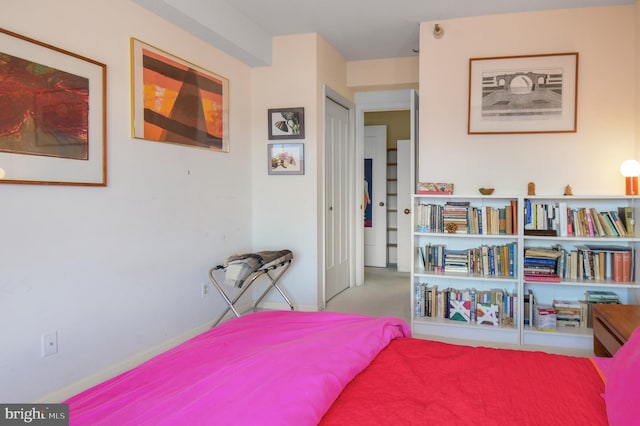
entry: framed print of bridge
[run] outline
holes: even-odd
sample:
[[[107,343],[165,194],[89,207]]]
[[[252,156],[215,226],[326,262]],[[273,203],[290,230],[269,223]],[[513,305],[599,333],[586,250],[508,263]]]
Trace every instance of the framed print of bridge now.
[[[577,110],[578,52],[498,57],[469,58],[469,83],[468,134],[561,133],[577,132]]]

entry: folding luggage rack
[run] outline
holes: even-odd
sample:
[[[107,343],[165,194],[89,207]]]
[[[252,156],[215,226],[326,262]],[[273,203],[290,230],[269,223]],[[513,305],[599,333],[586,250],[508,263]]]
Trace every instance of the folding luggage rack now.
[[[241,315],[234,305],[259,277],[266,275],[271,282],[253,305],[253,311],[257,311],[257,306],[271,289],[275,288],[286,301],[291,310],[295,310],[292,303],[277,283],[290,266],[294,256],[290,250],[280,250],[278,251],[263,251],[229,256],[223,265],[218,265],[210,269],[209,276],[212,283],[228,305],[226,309],[215,322],[214,326],[218,324],[227,314],[231,310],[237,318]],[[223,284],[229,287],[241,289],[239,293],[232,299],[227,295],[216,278],[215,273],[221,271],[225,272]]]

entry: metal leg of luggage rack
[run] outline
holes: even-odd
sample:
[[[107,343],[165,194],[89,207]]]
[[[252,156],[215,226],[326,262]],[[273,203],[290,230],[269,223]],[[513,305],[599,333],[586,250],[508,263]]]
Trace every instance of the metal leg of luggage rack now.
[[[288,260],[279,264],[266,269],[260,270],[269,277],[271,283],[269,286],[257,300],[252,308],[255,313],[258,305],[270,290],[272,287],[276,289],[285,300],[288,304],[291,310],[294,310],[292,303],[283,291],[277,284],[278,281],[290,266],[291,264],[291,260]],[[279,274],[274,278],[269,272],[277,269],[282,268]]]
[[[222,288],[214,276],[214,272],[225,268],[221,264],[209,270],[209,274],[210,280],[214,286],[220,294],[224,299],[228,306],[224,311],[217,319],[212,326],[216,326],[225,316],[231,310],[236,317],[240,317],[240,313],[235,309],[234,305],[247,290],[251,285],[245,285],[237,296],[232,300],[230,299],[222,289]]]

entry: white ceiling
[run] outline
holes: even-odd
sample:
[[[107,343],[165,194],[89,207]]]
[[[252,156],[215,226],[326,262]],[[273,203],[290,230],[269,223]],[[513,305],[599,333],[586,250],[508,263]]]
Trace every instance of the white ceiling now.
[[[271,60],[271,37],[279,35],[318,33],[348,60],[357,60],[411,56],[418,47],[420,21],[434,21],[473,16],[541,10],[633,4],[636,0],[393,0],[389,1],[375,0],[132,0],[155,13],[191,32],[252,66],[269,65]]]

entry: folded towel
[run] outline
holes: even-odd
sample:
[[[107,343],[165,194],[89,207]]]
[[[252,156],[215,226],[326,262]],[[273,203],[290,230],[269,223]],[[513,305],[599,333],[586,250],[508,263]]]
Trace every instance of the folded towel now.
[[[267,268],[292,259],[292,252],[289,250],[281,250],[277,251],[265,251],[228,256],[225,262],[225,278],[224,283],[227,285],[241,288],[247,278],[253,273],[261,269]]]

